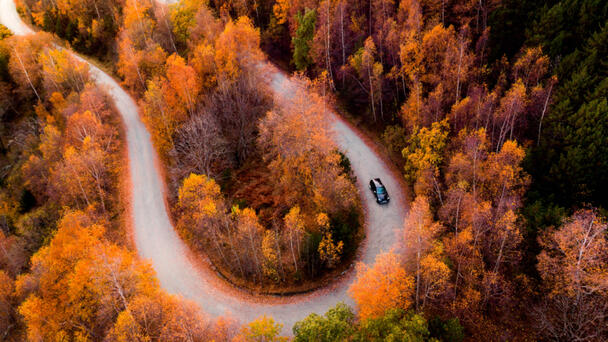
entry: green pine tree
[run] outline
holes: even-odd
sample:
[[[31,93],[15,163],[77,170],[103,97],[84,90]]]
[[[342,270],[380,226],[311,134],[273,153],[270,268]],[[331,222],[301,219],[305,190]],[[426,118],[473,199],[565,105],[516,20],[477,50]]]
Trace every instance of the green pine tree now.
[[[316,11],[307,9],[304,15],[300,13],[297,14],[296,18],[298,25],[295,35],[292,40],[294,47],[293,60],[295,65],[298,70],[305,70],[313,62],[310,53],[311,45],[314,33],[316,22]]]

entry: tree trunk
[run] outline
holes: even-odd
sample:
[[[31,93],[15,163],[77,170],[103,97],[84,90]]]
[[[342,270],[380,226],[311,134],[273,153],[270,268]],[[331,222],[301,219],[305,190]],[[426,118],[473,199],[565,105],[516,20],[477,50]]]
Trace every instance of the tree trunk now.
[[[372,113],[374,122],[376,122],[377,121],[375,109],[375,105],[374,92],[372,78],[372,69],[368,62],[368,75],[370,87],[370,96],[372,109]]]
[[[552,82],[549,89],[548,94],[545,101],[543,108],[543,109],[539,123],[538,133],[537,142],[537,146],[539,145],[540,141],[541,132],[542,122],[544,118],[548,104],[551,94],[553,85],[554,83]]]
[[[298,271],[297,260],[295,254],[293,243],[293,229],[291,229],[289,230],[290,238],[290,247],[296,274]]]
[[[460,96],[460,80],[461,74],[460,76],[462,60],[464,49],[463,42],[460,42],[459,60],[457,70],[457,83],[456,90],[455,105],[458,101]]]
[[[100,179],[96,178],[96,185],[100,199],[100,201],[102,206],[102,210],[105,214],[106,210],[106,207],[104,198],[103,191],[100,184]]]
[[[420,311],[419,310],[419,298],[420,278],[420,265],[421,255],[420,250],[421,246],[418,246],[418,249],[416,259],[416,291],[415,296],[416,308],[416,312]]]
[[[326,61],[328,73],[331,81],[332,87],[333,89],[333,73],[331,64],[330,49],[330,11],[331,1],[327,0],[327,25],[326,46]]]
[[[39,102],[42,102],[40,97],[32,82],[26,69],[19,54],[16,49],[15,47],[14,49],[15,55],[16,55],[22,69],[30,86],[34,92]]]
[[[494,273],[497,273],[501,262],[504,248],[506,241],[507,234],[504,234],[502,239],[501,241],[501,245],[499,251],[499,252],[494,268]]]
[[[342,1],[340,6],[341,10],[341,18],[340,22],[341,26],[341,35],[342,55],[342,61],[343,59],[342,65],[345,65],[346,63],[345,45],[344,32],[344,1]],[[344,76],[343,79],[344,81]]]

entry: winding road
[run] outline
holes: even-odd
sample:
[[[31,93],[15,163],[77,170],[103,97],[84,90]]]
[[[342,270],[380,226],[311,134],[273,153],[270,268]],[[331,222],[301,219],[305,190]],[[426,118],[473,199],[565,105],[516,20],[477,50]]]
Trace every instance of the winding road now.
[[[161,286],[169,292],[197,302],[205,313],[215,316],[227,314],[241,322],[248,322],[262,315],[269,315],[284,325],[283,334],[290,334],[294,323],[314,312],[322,314],[339,302],[354,304],[347,291],[354,278],[352,268],[343,277],[327,287],[311,293],[283,298],[269,297],[255,297],[226,285],[216,274],[192,259],[186,245],[181,241],[173,227],[166,208],[163,179],[157,167],[157,157],[148,131],[140,119],[136,103],[120,86],[114,79],[83,58],[75,55],[78,59],[89,63],[91,73],[97,83],[107,89],[113,99],[125,125],[131,186],[130,201],[135,245],[140,256],[150,262],[157,274]],[[328,112],[327,117],[332,124],[336,143],[351,161],[353,171],[358,180],[357,184],[365,210],[366,237],[360,249],[358,260],[371,265],[378,254],[396,247],[397,231],[401,229],[406,215],[406,201],[398,179],[399,174],[390,168],[359,135],[356,131],[343,121],[334,112]],[[17,35],[30,35],[34,31],[23,23],[16,10],[13,0],[0,0],[0,22]],[[278,99],[287,98],[294,84],[287,76],[271,67],[269,77],[271,87]],[[391,195],[391,204],[384,206],[377,205],[366,184],[373,177],[381,177]]]

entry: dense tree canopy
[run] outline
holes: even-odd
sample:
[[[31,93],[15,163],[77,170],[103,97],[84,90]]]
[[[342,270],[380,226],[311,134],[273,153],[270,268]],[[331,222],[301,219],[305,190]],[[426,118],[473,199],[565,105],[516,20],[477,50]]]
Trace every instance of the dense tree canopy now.
[[[80,52],[101,58],[138,100],[142,116],[167,172],[168,199],[178,232],[197,252],[206,253],[221,274],[238,285],[259,289],[298,286],[327,272],[342,272],[355,254],[361,235],[356,186],[345,157],[336,148],[324,113],[332,103],[385,144],[412,191],[407,219],[395,234],[400,248],[381,256],[371,265],[358,264],[350,293],[357,307],[338,305],[322,316],[314,313],[293,327],[295,341],[461,341],[465,336],[478,340],[606,340],[606,265],[608,253],[605,212],[608,206],[608,81],[608,4],[601,0],[448,0],[321,0],[178,1],[170,6],[151,0],[71,0],[43,1],[21,0],[17,7],[33,24],[54,33]],[[228,320],[215,322],[203,316],[195,306],[160,290],[150,267],[127,248],[121,178],[124,171],[122,134],[116,114],[105,91],[93,85],[88,66],[56,46],[48,33],[15,38],[0,25],[0,165],[0,340],[186,340],[282,341],[280,324],[265,316],[238,329]],[[264,49],[276,63],[299,71],[290,101],[276,101],[266,84]]]

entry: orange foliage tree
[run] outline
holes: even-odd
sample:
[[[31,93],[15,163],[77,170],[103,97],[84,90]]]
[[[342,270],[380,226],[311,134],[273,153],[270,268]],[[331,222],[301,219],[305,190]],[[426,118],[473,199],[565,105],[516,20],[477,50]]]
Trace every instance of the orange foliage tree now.
[[[522,223],[515,214],[521,206],[521,201],[529,180],[521,166],[524,155],[524,149],[513,141],[507,141],[498,152],[491,152],[489,140],[484,129],[474,131],[462,130],[457,141],[457,148],[448,162],[445,175],[447,189],[444,201],[438,211],[439,217],[450,231],[444,238],[445,252],[454,264],[454,268],[450,288],[452,305],[449,309],[466,324],[479,333],[490,335],[502,329],[491,321],[483,319],[490,310],[492,317],[504,317],[505,321],[514,322],[521,318],[511,315],[517,303],[514,299],[514,280],[509,274],[516,269],[521,257],[520,248],[523,240]]]
[[[540,240],[543,249],[538,258],[538,268],[546,294],[540,306],[536,310],[540,329],[547,338],[558,340],[572,340],[598,337],[600,340],[607,334],[608,289],[608,243],[606,239],[608,228],[605,219],[592,210],[580,210],[564,221],[561,227],[552,229]]]
[[[270,111],[260,124],[259,143],[266,152],[266,158],[270,161],[269,167],[277,183],[275,188],[277,196],[283,196],[287,205],[291,206],[298,205],[302,212],[308,215],[315,212],[315,216],[309,216],[310,222],[314,222],[316,213],[325,212],[331,215],[341,210],[352,207],[355,203],[351,195],[354,191],[354,187],[342,170],[339,165],[340,157],[331,139],[326,121],[324,117],[324,106],[322,100],[315,94],[308,94],[299,88],[292,103],[285,108]]]
[[[215,60],[218,76],[228,81],[235,80],[244,69],[254,67],[257,63],[261,62],[262,54],[259,47],[260,43],[260,31],[254,27],[252,21],[247,17],[241,17],[235,22],[229,21],[215,43]]]
[[[421,294],[422,290],[423,273],[427,271],[431,272],[430,268],[441,267],[432,263],[434,260],[430,258],[425,258],[428,251],[432,248],[433,241],[441,231],[441,224],[434,222],[427,197],[422,196],[417,196],[413,203],[403,228],[403,240],[406,260],[413,265],[412,269],[415,276],[415,304],[417,311],[421,301],[421,295],[424,299],[424,294]],[[423,266],[431,267],[427,270]],[[425,266],[421,263],[425,260]],[[427,285],[427,291],[430,290]]]
[[[0,269],[0,331],[2,331],[4,336],[8,336],[12,328],[15,324],[16,317],[16,313],[14,307],[14,281],[7,275],[5,271]]]
[[[76,339],[93,340],[106,337],[119,341],[129,341],[141,339],[158,338],[165,340],[174,340],[186,335],[193,336],[194,340],[203,340],[210,322],[199,315],[197,308],[161,291],[150,266],[138,260],[134,254],[104,239],[105,227],[84,212],[72,211],[65,214],[58,224],[58,230],[48,246],[42,248],[32,258],[32,271],[18,278],[16,288],[17,295],[27,299],[19,306],[19,313],[23,316],[29,340]]]
[[[118,38],[118,57],[117,70],[119,75],[123,77],[125,85],[130,88],[139,93],[143,92],[146,88],[148,81],[161,74],[167,57],[167,53],[161,46],[157,29],[159,24],[154,12],[155,2],[147,0],[128,0],[123,10],[123,21]]]
[[[167,159],[169,151],[174,147],[173,141],[175,132],[186,120],[193,113],[199,89],[199,83],[193,68],[185,64],[183,58],[174,54],[167,59],[165,67],[166,77],[157,77],[150,81],[142,102],[143,113],[145,121],[152,132],[152,138],[162,158]]]
[[[411,299],[414,289],[414,283],[411,276],[408,275],[399,261],[399,257],[394,252],[389,252],[378,256],[373,266],[369,267],[362,263],[357,264],[357,278],[348,291],[357,303],[360,319],[375,318],[383,316],[389,308],[400,308],[405,310],[409,308],[412,303]]]

